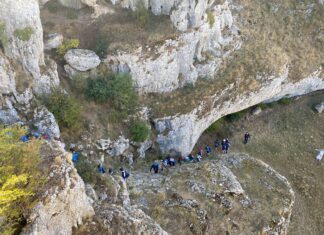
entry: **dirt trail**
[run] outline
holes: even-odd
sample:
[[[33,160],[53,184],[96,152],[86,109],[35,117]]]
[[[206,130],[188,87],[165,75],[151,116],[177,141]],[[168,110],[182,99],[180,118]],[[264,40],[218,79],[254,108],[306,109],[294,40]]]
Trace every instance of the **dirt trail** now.
[[[204,146],[208,144],[212,145],[215,138],[220,138],[229,137],[232,143],[232,147],[231,151],[248,153],[251,156],[262,160],[270,165],[281,174],[287,177],[295,191],[296,195],[296,200],[288,234],[297,235],[316,235],[324,234],[324,184],[323,180],[324,176],[324,162],[319,163],[314,159],[317,153],[315,149],[324,148],[324,114],[319,114],[314,111],[313,107],[320,102],[324,100],[324,91],[300,98],[286,105],[278,105],[273,108],[264,111],[257,116],[248,115],[244,118],[234,123],[225,125],[222,130],[203,134],[198,142],[197,146]],[[243,135],[245,131],[249,131],[252,136],[251,142],[245,146],[243,143]]]

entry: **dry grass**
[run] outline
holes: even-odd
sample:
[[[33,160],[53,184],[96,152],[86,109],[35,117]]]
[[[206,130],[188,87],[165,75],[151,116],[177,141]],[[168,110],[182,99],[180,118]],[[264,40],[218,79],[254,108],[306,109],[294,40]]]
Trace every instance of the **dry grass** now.
[[[323,148],[324,132],[324,116],[313,111],[314,105],[320,102],[324,99],[324,93],[320,92],[313,95],[301,98],[285,106],[276,106],[265,111],[255,118],[251,116],[238,122],[226,125],[228,132],[219,137],[229,136],[232,143],[232,151],[239,152],[245,152],[254,157],[262,160],[267,163],[280,173],[285,176],[292,185],[296,195],[296,199],[289,231],[290,234],[312,234],[319,235],[324,233],[324,223],[323,219],[324,215],[324,210],[322,196],[324,193],[324,184],[320,179],[324,178],[323,163],[322,165],[315,161],[315,157],[317,153],[314,149]],[[218,132],[214,132],[203,135],[199,141],[198,146],[204,144],[211,144]],[[252,135],[252,139],[250,143],[246,145],[243,144],[243,135],[245,131],[249,131]],[[258,173],[254,169],[250,169],[251,172],[245,172],[255,178]],[[273,212],[275,217],[277,212]]]

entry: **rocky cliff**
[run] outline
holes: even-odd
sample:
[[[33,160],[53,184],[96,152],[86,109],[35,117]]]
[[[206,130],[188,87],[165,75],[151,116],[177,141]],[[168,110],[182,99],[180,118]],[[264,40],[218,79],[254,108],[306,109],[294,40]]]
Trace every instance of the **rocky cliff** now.
[[[0,2],[0,21],[4,26],[4,36],[7,42],[3,44],[5,55],[9,58],[21,63],[25,72],[31,74],[34,80],[33,85],[34,90],[39,93],[44,92],[49,92],[51,86],[55,86],[59,84],[59,81],[55,62],[49,61],[46,66],[45,63],[43,48],[43,28],[40,19],[39,2],[36,0],[27,1],[21,0],[15,1],[5,0]],[[45,68],[43,72],[41,67]]]
[[[66,153],[61,143],[56,141],[51,141],[48,146],[45,147],[42,154],[49,163],[48,166],[50,170],[49,177],[47,184],[47,189],[41,201],[36,205],[27,222],[27,225],[21,234],[41,235],[42,234],[54,235],[59,234],[71,234],[73,226],[75,228],[81,224],[83,220],[94,215],[94,211],[91,204],[90,198],[87,197],[84,183],[78,174],[71,161],[71,154]]]

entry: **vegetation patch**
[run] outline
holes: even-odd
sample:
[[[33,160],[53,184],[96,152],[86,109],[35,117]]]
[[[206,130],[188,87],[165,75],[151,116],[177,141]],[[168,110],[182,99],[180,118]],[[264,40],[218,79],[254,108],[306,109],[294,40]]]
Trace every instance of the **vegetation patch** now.
[[[6,26],[4,22],[0,22],[0,47],[2,47],[6,46],[6,45],[8,42],[8,40],[5,29],[6,27],[4,26]]]
[[[29,41],[30,38],[34,32],[34,29],[31,27],[26,27],[23,29],[16,29],[14,32],[14,36],[23,41]]]
[[[0,234],[15,234],[19,232],[25,220],[24,216],[28,211],[34,207],[37,200],[36,193],[40,192],[40,188],[46,181],[42,174],[39,167],[42,161],[39,152],[41,144],[40,140],[31,140],[30,142],[24,143],[19,140],[21,136],[26,133],[26,129],[16,126],[6,128],[0,127],[0,208]]]
[[[135,110],[138,105],[138,95],[133,86],[133,82],[132,77],[128,74],[110,74],[105,77],[101,77],[94,79],[89,79],[85,92],[87,98],[96,102],[101,103],[107,102],[111,103],[115,110],[123,112],[130,113]]]
[[[136,121],[131,124],[130,131],[132,140],[136,141],[137,142],[142,142],[148,139],[148,138],[150,134],[150,130],[148,126],[145,122],[141,121]]]
[[[108,45],[108,41],[106,39],[102,38],[98,38],[95,42],[94,50],[96,53],[101,59],[105,57],[107,53]]]
[[[65,55],[68,50],[78,48],[78,47],[80,43],[81,42],[77,39],[68,39],[70,40],[65,40],[63,44],[58,47],[57,50],[58,55],[63,56]]]
[[[80,129],[81,123],[81,114],[82,108],[80,104],[73,98],[69,96],[69,95],[58,89],[54,89],[51,94],[46,96],[42,97],[43,102],[50,112],[52,112],[58,122],[58,123],[61,128],[65,128],[76,131]]]
[[[211,11],[207,11],[207,17],[210,28],[212,28],[215,22],[215,18],[214,15]]]
[[[147,8],[146,9],[144,1],[140,0],[136,5],[136,8],[134,13],[137,21],[142,27],[147,27],[149,24],[151,20],[151,15]]]

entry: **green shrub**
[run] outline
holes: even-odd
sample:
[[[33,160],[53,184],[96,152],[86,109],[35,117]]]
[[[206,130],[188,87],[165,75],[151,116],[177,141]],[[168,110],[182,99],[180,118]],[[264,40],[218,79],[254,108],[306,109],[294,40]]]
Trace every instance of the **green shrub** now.
[[[77,39],[70,39],[65,41],[64,42],[64,43],[57,48],[57,52],[60,56],[64,56],[68,50],[78,48],[78,47],[80,43],[81,42]]]
[[[96,183],[97,179],[97,177],[96,166],[92,163],[87,160],[85,156],[81,155],[78,160],[79,161],[75,164],[78,173],[84,181],[85,183],[94,184]]]
[[[96,53],[100,58],[104,58],[106,56],[108,47],[108,43],[106,39],[100,38],[96,40],[94,50]]]
[[[8,40],[5,29],[5,24],[4,22],[0,22],[0,48],[2,45],[2,47],[6,46],[6,45],[8,42]]]
[[[214,14],[210,11],[207,11],[207,17],[210,28],[212,28],[215,22]]]
[[[130,131],[132,140],[138,142],[142,142],[146,140],[149,136],[150,134],[150,130],[148,126],[145,122],[141,121],[135,121],[135,122],[131,124]]]
[[[116,110],[125,112],[130,113],[135,110],[138,105],[138,95],[133,86],[133,80],[129,74],[111,74],[106,77],[102,78],[98,78],[89,80],[87,87],[85,91],[86,97],[91,100],[101,103],[108,101],[111,103]]]
[[[208,127],[206,131],[209,132],[217,132],[221,131],[224,126],[226,125],[226,121],[224,117],[222,118],[221,118]]]
[[[91,100],[93,100],[98,103],[103,103],[107,101],[108,101],[109,97],[108,80],[104,78],[96,78],[94,79],[89,79],[85,90],[86,97]]]
[[[147,10],[143,1],[139,1],[136,5],[135,14],[136,19],[139,24],[143,27],[147,27],[149,24],[151,19],[150,18],[150,14],[148,10]]]
[[[73,130],[77,130],[80,128],[81,124],[81,107],[79,103],[74,99],[67,94],[62,91],[58,89],[57,90],[53,90],[51,94],[46,96],[47,97],[43,97],[43,102],[50,112],[52,112],[58,122],[59,126],[62,128],[67,128]]]
[[[281,99],[278,101],[278,104],[282,105],[286,105],[290,104],[292,99],[285,97]]]
[[[27,129],[15,126],[4,128],[0,126],[0,208],[0,234],[18,234],[21,224],[24,220],[24,214],[34,207],[38,197],[37,193],[41,192],[41,188],[47,180],[42,176],[45,172],[41,172],[40,167],[42,160],[39,153],[41,145],[41,141],[35,139],[23,144],[19,139],[22,135],[26,134]]]
[[[247,109],[234,113],[227,115],[226,118],[228,121],[233,122],[237,121],[244,117],[247,113],[248,110]]]
[[[23,29],[16,29],[14,32],[14,36],[18,38],[23,41],[29,41],[29,40],[31,36],[34,32],[34,29],[30,27],[26,27]]]

